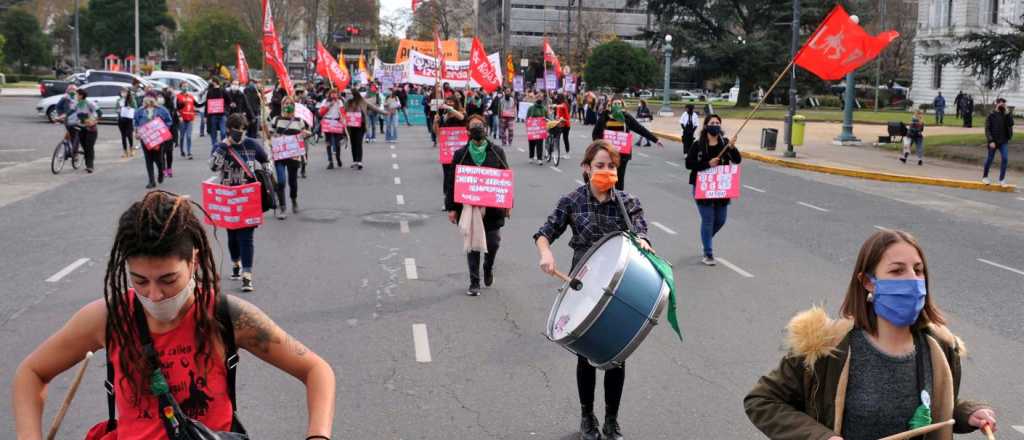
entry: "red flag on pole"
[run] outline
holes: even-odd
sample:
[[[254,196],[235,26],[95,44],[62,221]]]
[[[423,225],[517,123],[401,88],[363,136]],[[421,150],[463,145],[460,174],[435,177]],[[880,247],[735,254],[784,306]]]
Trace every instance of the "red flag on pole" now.
[[[561,68],[559,60],[549,43],[547,37],[545,37],[544,42],[544,61],[552,64],[553,65],[557,75],[560,79],[563,75],[563,72]]]
[[[434,34],[434,47],[435,55],[438,61],[438,76],[443,78],[443,73],[445,70],[445,57],[444,53],[442,49],[442,45],[440,37],[437,31],[435,29]]]
[[[347,69],[343,69],[342,65],[338,63],[334,57],[325,49],[319,41],[317,43],[317,57],[316,70],[319,75],[329,80],[336,87],[341,90],[346,89],[351,81],[351,77]]]
[[[421,3],[421,0],[411,0],[411,8],[413,13],[415,13],[416,10],[419,3]]]
[[[240,44],[236,44],[237,53],[236,68],[237,73],[240,83],[244,85],[249,82],[249,75],[247,62],[243,51],[240,46]]]
[[[851,21],[850,17],[841,5],[837,5],[829,14],[797,54],[794,60],[795,64],[802,67],[824,80],[839,80],[847,74],[876,58],[889,43],[899,36],[899,32],[891,31],[883,32],[876,36],[869,35],[858,24]]]
[[[488,58],[483,46],[479,39],[474,37],[472,43],[469,64],[470,74],[470,78],[475,81],[489,94],[500,87],[501,83],[498,73]]]
[[[269,0],[263,0],[263,45],[265,61],[276,73],[282,86],[290,97],[294,95],[294,90],[284,62],[281,45],[276,32],[270,7]]]

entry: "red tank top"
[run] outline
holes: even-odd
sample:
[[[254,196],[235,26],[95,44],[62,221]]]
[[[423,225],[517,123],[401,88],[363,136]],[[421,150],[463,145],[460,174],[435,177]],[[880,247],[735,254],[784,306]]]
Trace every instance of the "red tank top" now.
[[[227,390],[225,368],[222,355],[214,354],[210,364],[207,368],[200,369],[193,365],[195,352],[197,347],[194,333],[196,304],[194,303],[177,327],[164,333],[150,332],[161,364],[161,369],[166,378],[175,399],[188,417],[198,420],[215,431],[228,431],[231,427],[233,410]],[[117,436],[119,440],[146,440],[167,438],[162,422],[158,418],[158,401],[148,390],[143,395],[139,407],[132,406],[131,391],[128,381],[123,381],[119,360],[120,349],[111,347],[110,359],[114,367],[116,391],[116,406],[118,418]],[[134,291],[130,289],[126,296],[127,301],[134,301]]]

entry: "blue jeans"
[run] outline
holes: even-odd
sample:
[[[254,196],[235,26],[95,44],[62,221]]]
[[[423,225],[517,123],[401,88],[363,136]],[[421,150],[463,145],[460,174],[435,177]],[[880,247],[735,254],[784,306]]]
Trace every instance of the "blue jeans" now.
[[[397,141],[398,138],[397,135],[398,113],[396,112],[389,115],[385,116],[386,126],[386,134],[385,132],[386,141]]]
[[[211,140],[211,146],[214,147],[223,139],[227,138],[226,119],[224,114],[219,114],[217,115],[211,115],[209,123],[209,132]]]
[[[255,227],[239,229],[228,230],[228,244],[230,256],[233,263],[241,263],[243,272],[252,272],[254,255],[254,235]]]
[[[1008,143],[1002,143],[997,146],[997,148],[989,148],[987,153],[987,157],[984,166],[984,170],[983,177],[988,177],[991,166],[994,160],[995,154],[997,149],[999,150],[1001,160],[1000,165],[1000,174],[999,181],[1005,180],[1005,178],[1008,162]]]
[[[936,124],[943,124],[944,118],[944,109],[935,108],[935,118]]]
[[[192,132],[192,121],[181,121],[179,127],[179,144],[182,155],[192,155],[192,140],[191,136]]]
[[[919,160],[923,160],[924,150],[923,136],[921,137],[911,138],[911,142],[915,147],[916,153]]]
[[[488,117],[488,122],[490,129],[490,137],[496,140],[499,134],[498,114],[493,114]]]
[[[200,137],[202,137],[206,131],[206,115],[205,111],[201,111],[198,113],[198,117],[200,122],[199,132],[200,130]]]
[[[378,114],[374,112],[367,112],[367,119],[366,123],[369,127],[366,138],[367,139],[375,140],[376,137]]]
[[[726,222],[728,205],[717,206],[713,204],[696,204],[701,218],[700,234],[705,257],[713,257],[712,238],[719,232]]]

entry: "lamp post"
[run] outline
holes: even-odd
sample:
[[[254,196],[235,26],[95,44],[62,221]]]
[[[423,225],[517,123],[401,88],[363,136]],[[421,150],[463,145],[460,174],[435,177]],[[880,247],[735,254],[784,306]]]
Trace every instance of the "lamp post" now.
[[[134,45],[135,59],[133,65],[133,70],[135,74],[139,73],[140,63],[141,62],[140,45],[139,12],[139,0],[134,0]]]
[[[789,95],[789,103],[787,115],[785,121],[785,141],[787,145],[787,149],[784,154],[785,157],[796,157],[792,140],[792,128],[793,118],[796,112],[797,106],[796,71],[795,66],[791,66],[790,72]],[[795,59],[799,41],[800,11],[800,0],[792,0],[793,4],[792,20],[791,27],[791,36],[790,59]]]
[[[665,36],[665,44],[663,49],[664,53],[664,61],[665,65],[664,70],[663,101],[662,107],[659,112],[659,116],[674,116],[670,104],[670,83],[671,63],[672,47],[671,42],[673,37],[669,34]]]
[[[74,66],[73,71],[77,73],[81,70],[80,59],[80,44],[79,11],[80,9],[78,0],[76,0],[74,6],[75,10],[74,19]]]
[[[853,133],[853,118],[854,102],[856,97],[854,79],[854,72],[851,71],[846,77],[846,88],[844,100],[844,117],[841,134],[834,140],[833,144],[844,145],[856,145],[861,143],[860,139],[856,138]],[[850,19],[854,24],[859,24],[859,17],[851,14]]]

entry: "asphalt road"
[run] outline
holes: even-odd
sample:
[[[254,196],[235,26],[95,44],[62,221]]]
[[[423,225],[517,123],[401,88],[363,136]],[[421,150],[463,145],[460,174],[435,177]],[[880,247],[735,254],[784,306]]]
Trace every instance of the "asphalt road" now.
[[[423,127],[400,128],[400,142],[366,144],[366,170],[325,170],[322,145],[315,146],[309,178],[299,182],[303,212],[282,222],[269,217],[256,234],[255,293],[241,294],[238,283],[226,280],[224,288],[253,302],[334,366],[338,379],[334,439],[572,439],[578,426],[574,357],[542,335],[557,283],[537,270],[537,255],[530,238],[563,194],[577,187],[579,154],[589,138],[589,128],[574,127],[572,156],[558,170],[527,164],[523,126],[507,154],[516,173],[516,207],[503,233],[494,286],[475,299],[463,295],[468,281],[460,235],[441,213],[440,168]],[[834,313],[840,304],[859,245],[878,227],[907,229],[920,238],[932,270],[932,294],[972,353],[965,361],[961,397],[988,400],[997,408],[1004,438],[1024,438],[1010,426],[1024,424],[1024,393],[1019,368],[1024,357],[1024,326],[1020,317],[1024,287],[1024,201],[1021,196],[872,182],[779,169],[750,162],[743,167],[743,196],[730,207],[729,221],[715,243],[716,254],[731,265],[700,266],[698,224],[678,144],[668,143],[665,149],[643,148],[630,163],[626,188],[643,200],[655,248],[674,265],[684,342],[660,325],[627,363],[626,387],[620,419],[628,439],[762,438],[743,415],[742,398],[758,378],[778,363],[785,323],[795,313],[818,303]],[[13,370],[24,356],[83,304],[102,295],[102,280],[117,215],[144,193],[146,179],[141,158],[121,160],[113,141],[102,145],[97,173],[54,176],[35,162],[51,140],[51,127],[30,120],[9,120],[11,100],[0,102],[0,129],[25,137],[0,137],[0,149],[33,149],[0,173],[0,238],[7,252],[0,253],[0,351],[0,388],[9,389]],[[298,382],[244,354],[239,375],[239,414],[254,438],[301,438],[306,424],[303,390]],[[77,438],[105,415],[102,362],[94,362],[64,425],[65,438]],[[203,160],[179,162],[164,189],[198,196],[200,182],[210,175]],[[45,420],[51,420],[73,374],[65,373],[52,386]],[[0,432],[13,432],[8,401],[0,402]],[[569,266],[568,235],[554,245],[560,266]],[[54,282],[46,281],[82,258],[89,259]],[[416,344],[429,350],[430,362],[417,362]],[[100,139],[116,139],[116,127],[104,125]],[[413,338],[415,324],[424,324],[427,339]],[[216,235],[227,262],[225,233]]]

